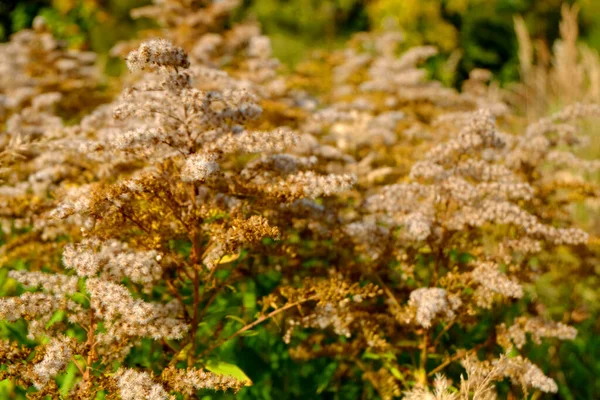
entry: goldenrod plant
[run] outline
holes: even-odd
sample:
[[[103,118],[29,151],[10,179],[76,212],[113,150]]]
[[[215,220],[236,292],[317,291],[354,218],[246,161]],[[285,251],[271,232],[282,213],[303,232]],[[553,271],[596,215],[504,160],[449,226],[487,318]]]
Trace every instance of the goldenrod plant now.
[[[101,92],[99,71],[90,69],[94,56],[58,47],[39,19],[34,30],[21,32],[2,48],[15,57],[0,62],[19,79],[0,79],[6,121],[0,133],[0,398],[137,399],[263,398],[468,399],[577,397],[595,394],[594,363],[584,357],[578,370],[560,349],[593,346],[594,321],[600,310],[597,295],[599,163],[592,136],[600,111],[582,79],[555,113],[544,107],[523,116],[510,90],[498,87],[490,70],[473,69],[459,91],[432,80],[424,64],[440,50],[432,46],[409,47],[406,34],[395,27],[357,34],[344,49],[316,57],[297,71],[284,75],[272,53],[270,39],[253,23],[230,24],[228,17],[238,2],[168,1],[134,11],[135,15],[155,18],[161,27],[148,37],[127,42],[121,92],[99,104],[86,102]],[[33,74],[34,39],[53,45]],[[573,37],[575,8],[564,8],[563,41]],[[552,74],[562,85],[566,66],[556,61]],[[79,105],[68,115],[64,111],[65,98]]]

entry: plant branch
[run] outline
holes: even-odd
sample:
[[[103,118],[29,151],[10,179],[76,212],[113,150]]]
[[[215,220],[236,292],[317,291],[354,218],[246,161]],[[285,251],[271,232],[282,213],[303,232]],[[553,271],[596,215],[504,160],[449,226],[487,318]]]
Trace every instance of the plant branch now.
[[[280,308],[275,310],[268,314],[260,316],[258,319],[240,329],[228,337],[221,340],[215,344],[206,349],[199,357],[204,357],[223,344],[228,341],[253,328],[263,322],[269,319],[282,312],[306,302],[317,299],[315,296],[309,298],[292,303],[286,305]]]

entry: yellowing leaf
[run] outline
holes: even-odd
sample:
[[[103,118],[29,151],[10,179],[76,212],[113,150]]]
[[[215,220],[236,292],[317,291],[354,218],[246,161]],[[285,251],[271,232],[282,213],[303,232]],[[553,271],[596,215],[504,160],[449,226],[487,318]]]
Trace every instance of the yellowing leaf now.
[[[212,360],[207,363],[206,368],[209,371],[214,373],[218,375],[224,375],[231,376],[235,378],[240,381],[246,381],[248,386],[252,383],[251,379],[236,365],[220,361],[214,361]]]
[[[186,360],[187,358],[187,356],[192,347],[192,345],[193,344],[189,343],[181,349],[175,358],[179,361]]]
[[[228,319],[232,319],[236,321],[241,323],[243,325],[247,324],[246,323],[243,319],[237,316],[232,315],[228,315],[224,317]]]
[[[224,264],[232,262],[238,259],[240,255],[240,253],[236,254],[232,254],[221,257],[221,258],[218,263],[219,264]]]

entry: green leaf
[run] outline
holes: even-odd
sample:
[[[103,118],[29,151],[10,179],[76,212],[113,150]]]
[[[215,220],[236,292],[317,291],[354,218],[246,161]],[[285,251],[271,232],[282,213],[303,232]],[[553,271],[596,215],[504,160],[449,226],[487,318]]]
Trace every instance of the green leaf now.
[[[367,351],[366,350],[363,354],[363,358],[367,359],[380,360],[378,359],[391,360],[396,360],[396,355],[392,353],[389,352],[381,354],[378,354]]]
[[[230,285],[225,285],[226,288],[230,289],[233,293],[237,293],[237,290],[234,286]]]
[[[249,337],[255,336],[259,334],[259,332],[254,330],[249,330],[241,333],[240,336]]]
[[[363,353],[363,358],[368,359],[372,359],[377,360],[381,358],[379,354],[377,354],[366,351],[367,352]]]
[[[59,322],[63,321],[66,315],[66,313],[62,310],[57,310],[53,315],[46,325],[46,329],[50,328],[53,325],[58,322]]]
[[[243,300],[243,306],[248,309],[255,308],[257,303],[256,299],[256,295],[255,291],[248,290],[243,293],[242,302]]]
[[[27,338],[27,328],[25,324],[17,322],[13,323],[9,323],[4,321],[0,321],[3,327],[20,343],[28,343],[32,342]]]
[[[251,382],[251,379],[237,366],[233,364],[226,363],[226,362],[210,360],[207,364],[206,367],[207,370],[214,373],[218,375],[224,375],[231,376],[241,381],[246,381]]]
[[[465,253],[461,253],[458,257],[458,261],[463,264],[467,264],[472,261],[475,260],[476,257],[469,253],[463,252]]]
[[[228,319],[232,319],[234,320],[241,323],[242,325],[246,325],[246,322],[241,318],[237,316],[232,315],[228,315],[224,317]]]
[[[70,296],[71,300],[72,300],[76,303],[83,306],[87,306],[89,303],[89,299],[82,293],[74,293]]]
[[[178,360],[186,360],[189,352],[192,348],[192,343],[189,343],[180,350],[175,357],[177,361]]]
[[[75,385],[76,375],[78,370],[75,364],[72,361],[67,368],[66,374],[65,374],[61,384],[60,385],[60,394],[64,397],[66,397],[74,386]]]
[[[232,254],[226,255],[220,258],[218,262],[218,264],[224,264],[229,263],[235,261],[240,257],[240,253],[236,253],[238,254]]]
[[[337,369],[338,365],[337,363],[331,363],[326,366],[318,375],[317,380],[318,385],[317,390],[317,394],[321,394],[329,385]]]
[[[395,378],[402,381],[404,380],[404,378],[400,371],[397,368],[393,367],[389,369],[391,370],[390,371]]]

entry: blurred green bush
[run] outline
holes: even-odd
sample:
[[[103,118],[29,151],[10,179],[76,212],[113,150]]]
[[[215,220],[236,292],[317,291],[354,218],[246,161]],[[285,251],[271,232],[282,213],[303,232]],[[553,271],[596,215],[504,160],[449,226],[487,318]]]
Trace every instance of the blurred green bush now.
[[[129,18],[129,11],[133,8],[149,3],[147,0],[30,0],[22,1],[15,0],[0,2],[0,40],[7,41],[11,33],[30,27],[36,15],[43,15],[56,37],[67,41],[71,47],[89,49],[101,53],[106,53],[118,41],[130,37],[141,24]]]
[[[272,37],[275,54],[286,64],[293,65],[302,60],[312,49],[337,47],[355,32],[372,29],[382,29],[391,23],[401,27],[407,34],[409,45],[424,44],[437,45],[445,55],[458,48],[463,54],[458,70],[458,84],[468,71],[476,67],[491,69],[502,82],[518,80],[517,43],[513,27],[513,15],[523,15],[529,27],[533,39],[552,43],[558,36],[561,0],[292,0],[244,0],[236,18],[240,20],[249,18],[258,20],[267,34]],[[36,0],[18,1],[14,0],[0,3],[0,40],[6,40],[10,33],[30,26],[35,15],[44,15],[56,35],[66,40],[74,47],[90,49],[104,54],[118,41],[131,36],[133,32],[149,22],[131,20],[129,9],[149,3],[149,0]],[[581,0],[581,38],[594,48],[600,49],[600,2],[593,0]]]

